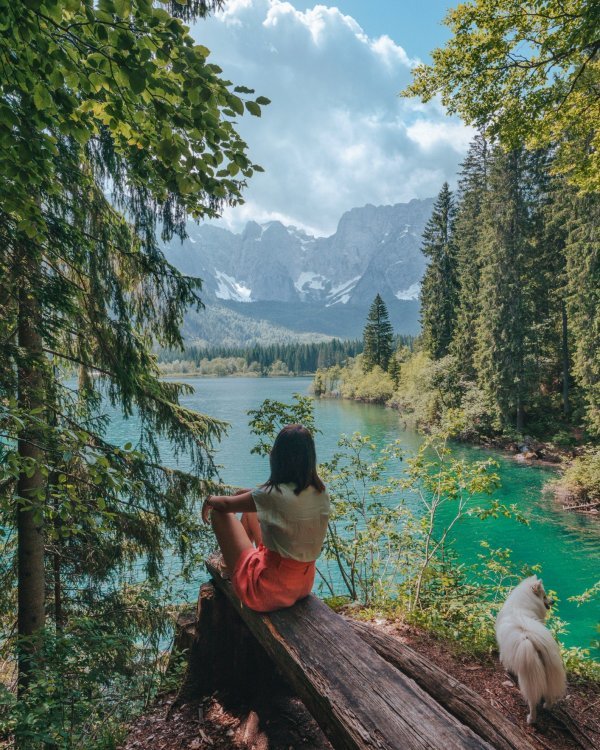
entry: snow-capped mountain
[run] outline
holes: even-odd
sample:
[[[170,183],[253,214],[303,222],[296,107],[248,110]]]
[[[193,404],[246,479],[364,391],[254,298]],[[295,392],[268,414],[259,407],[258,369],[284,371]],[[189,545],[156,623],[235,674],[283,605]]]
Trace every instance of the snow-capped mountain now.
[[[242,233],[236,234],[217,226],[188,224],[188,239],[172,241],[166,249],[167,258],[184,273],[201,277],[204,282],[204,299],[207,304],[223,304],[248,317],[267,316],[271,322],[287,325],[290,309],[296,310],[291,319],[311,318],[311,328],[292,326],[294,330],[307,330],[343,336],[360,334],[368,307],[378,292],[385,299],[398,332],[414,332],[417,326],[418,298],[425,260],[420,250],[422,232],[431,213],[433,199],[426,199],[388,206],[368,205],[348,211],[340,219],[336,232],[328,237],[314,237],[300,229],[274,221],[263,224],[249,221]]]

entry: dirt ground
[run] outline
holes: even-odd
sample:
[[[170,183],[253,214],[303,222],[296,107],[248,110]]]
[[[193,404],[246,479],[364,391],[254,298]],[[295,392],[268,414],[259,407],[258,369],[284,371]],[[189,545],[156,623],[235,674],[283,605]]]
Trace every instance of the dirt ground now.
[[[133,724],[121,750],[324,750],[332,748],[299,699],[291,695],[280,695],[260,704],[243,706],[228,706],[223,697],[214,695],[201,702],[196,701],[169,711],[174,696],[170,695],[161,698],[152,709]],[[449,644],[402,623],[377,620],[374,624],[383,631],[400,639],[485,698],[496,708],[525,730],[533,746],[542,750],[569,750],[577,748],[600,748],[600,685],[570,680],[567,697],[552,712],[541,711],[536,727],[528,727],[526,723],[527,708],[516,686],[495,659],[479,660],[454,652]]]
[[[333,750],[331,746],[300,700],[292,696],[280,696],[268,704],[264,703],[251,706],[228,706],[222,698],[212,696],[202,701],[192,701],[170,712],[174,695],[167,695],[160,699],[150,712],[139,718],[133,725],[122,750],[297,750]]]

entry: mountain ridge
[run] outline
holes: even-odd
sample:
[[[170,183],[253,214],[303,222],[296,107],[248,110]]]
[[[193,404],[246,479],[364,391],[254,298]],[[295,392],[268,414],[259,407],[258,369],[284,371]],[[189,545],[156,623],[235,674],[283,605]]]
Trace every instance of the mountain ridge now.
[[[203,278],[203,299],[209,309],[229,309],[253,322],[260,321],[293,332],[352,338],[361,335],[368,307],[377,293],[381,294],[388,307],[393,325],[398,333],[414,333],[418,331],[419,290],[426,263],[420,249],[422,232],[431,213],[433,199],[414,199],[409,202],[385,206],[367,205],[350,209],[341,216],[335,232],[325,237],[314,236],[295,226],[286,226],[278,220],[262,223],[248,221],[242,231],[237,233],[211,224],[187,224],[188,237],[181,242],[172,241],[165,248],[166,258],[184,273]],[[219,340],[210,341],[210,332],[195,315],[193,323],[188,315],[185,328],[186,340],[200,340],[218,344]],[[255,338],[256,328],[248,323],[255,333],[244,340],[238,324],[237,344],[261,342]],[[194,325],[203,329],[195,334]],[[277,336],[288,335],[280,329]]]

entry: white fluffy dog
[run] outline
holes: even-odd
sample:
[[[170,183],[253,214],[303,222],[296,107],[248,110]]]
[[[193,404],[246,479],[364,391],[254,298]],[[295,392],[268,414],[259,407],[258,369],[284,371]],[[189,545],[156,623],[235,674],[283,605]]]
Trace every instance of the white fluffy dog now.
[[[528,723],[535,723],[537,707],[543,699],[545,707],[549,707],[566,693],[566,676],[558,645],[544,624],[547,611],[553,603],[547,597],[541,580],[534,575],[521,582],[509,595],[497,617],[495,629],[500,652],[500,660],[509,673],[517,677],[520,690],[529,705]]]

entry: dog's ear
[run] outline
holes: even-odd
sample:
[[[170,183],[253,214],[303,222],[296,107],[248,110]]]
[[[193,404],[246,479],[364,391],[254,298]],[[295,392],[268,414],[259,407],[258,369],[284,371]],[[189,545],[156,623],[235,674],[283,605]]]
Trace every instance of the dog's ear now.
[[[541,579],[536,579],[532,584],[532,589],[534,593],[538,596],[542,596],[544,592],[543,583]]]

